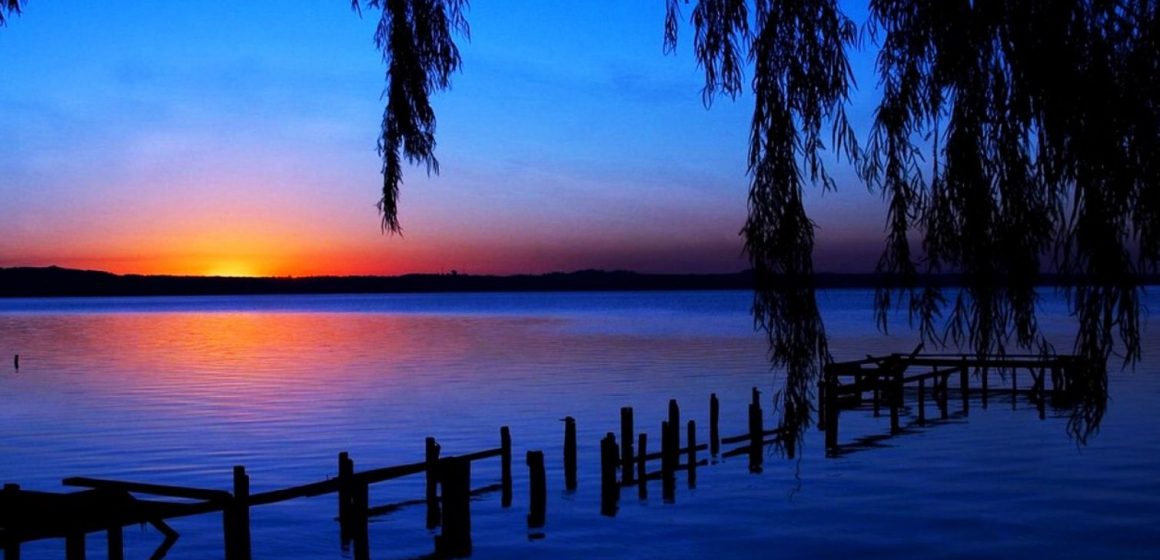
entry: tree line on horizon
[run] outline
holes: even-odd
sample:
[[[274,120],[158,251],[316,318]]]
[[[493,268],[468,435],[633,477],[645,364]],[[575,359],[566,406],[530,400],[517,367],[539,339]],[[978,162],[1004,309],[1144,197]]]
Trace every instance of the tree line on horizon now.
[[[803,207],[804,188],[835,189],[827,162],[847,165],[888,203],[885,246],[876,271],[904,279],[901,287],[882,287],[875,297],[877,321],[884,330],[888,312],[903,308],[926,344],[960,346],[980,354],[1001,354],[1014,347],[1047,353],[1055,351],[1038,326],[1036,288],[1047,271],[1082,281],[1063,286],[1079,329],[1072,351],[1099,365],[1080,386],[1090,397],[1074,432],[1081,437],[1100,423],[1106,398],[1106,364],[1115,352],[1128,364],[1140,358],[1140,275],[1156,272],[1160,254],[1160,47],[1158,0],[1061,0],[1050,2],[1009,2],[1001,0],[867,0],[868,21],[854,23],[834,0],[659,0],[665,3],[666,17],[658,26],[665,52],[675,52],[683,27],[692,27],[692,49],[706,81],[701,95],[707,109],[716,96],[736,97],[748,88],[754,100],[748,152],[748,217],[740,231],[757,282],[752,309],[755,325],[768,335],[772,368],[786,374],[777,399],[783,426],[799,433],[811,424],[813,389],[830,355],[823,321],[817,308],[812,257],[814,225]],[[462,61],[455,38],[468,37],[467,0],[351,0],[351,9],[379,14],[374,39],[386,66],[385,105],[379,140],[383,181],[379,205],[384,232],[400,232],[397,201],[405,163],[438,173],[432,94],[448,89]],[[854,83],[847,53],[858,48],[876,48],[880,97],[869,131],[856,131],[845,115]],[[918,282],[920,275],[961,274],[962,286],[952,291]],[[1,0],[0,25],[21,11],[24,0]]]

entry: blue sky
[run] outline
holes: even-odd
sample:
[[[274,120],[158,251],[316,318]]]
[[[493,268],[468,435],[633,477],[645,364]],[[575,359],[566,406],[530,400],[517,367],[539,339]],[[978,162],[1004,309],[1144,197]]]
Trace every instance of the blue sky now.
[[[389,274],[451,270],[499,274],[600,268],[666,272],[726,272],[746,268],[738,233],[745,219],[748,181],[744,169],[751,99],[718,99],[708,111],[701,103],[702,76],[691,53],[692,27],[686,24],[676,56],[662,55],[663,2],[476,2],[470,7],[471,41],[460,41],[463,65],[451,88],[435,99],[440,176],[427,177],[421,168],[406,169],[400,208],[404,236],[383,235],[375,208],[381,183],[376,147],[385,67],[371,41],[377,13],[356,16],[345,2],[132,3],[101,9],[90,2],[29,0],[24,13],[0,30],[5,76],[0,82],[0,199],[0,266],[55,264],[127,272],[191,274]],[[807,208],[819,226],[816,259],[818,270],[871,270],[881,247],[884,204],[842,170],[837,194],[810,189]],[[872,56],[862,52],[855,61],[862,90],[873,89]],[[861,93],[850,113],[864,136],[871,106]]]

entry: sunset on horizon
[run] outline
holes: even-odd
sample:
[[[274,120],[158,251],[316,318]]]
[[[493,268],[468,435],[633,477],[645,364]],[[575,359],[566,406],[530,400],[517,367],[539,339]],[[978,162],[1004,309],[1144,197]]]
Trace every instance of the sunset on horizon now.
[[[539,273],[591,269],[676,273],[734,272],[748,268],[739,232],[746,218],[746,158],[751,99],[718,96],[708,110],[701,101],[702,76],[686,36],[675,56],[662,54],[663,4],[607,6],[475,3],[470,8],[471,38],[460,42],[464,69],[453,76],[451,90],[434,95],[440,173],[428,176],[420,165],[404,168],[400,208],[403,236],[382,232],[375,204],[382,179],[375,144],[383,109],[384,65],[371,40],[376,18],[360,17],[341,2],[301,4],[294,11],[272,2],[104,6],[77,2],[34,2],[0,34],[6,72],[0,84],[0,146],[0,267],[53,265],[139,274],[285,276],[435,273],[457,270],[480,274]],[[807,206],[818,226],[815,264],[820,271],[869,272],[881,253],[885,208],[880,196],[866,191],[845,164],[838,166],[839,192],[807,189]],[[869,73],[861,87],[874,87]]]

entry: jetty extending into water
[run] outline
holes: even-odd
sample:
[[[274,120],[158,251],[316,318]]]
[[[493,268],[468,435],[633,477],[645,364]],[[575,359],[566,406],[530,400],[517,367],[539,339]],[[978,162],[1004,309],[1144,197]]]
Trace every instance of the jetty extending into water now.
[[[499,447],[445,457],[436,439],[427,437],[423,461],[358,471],[348,452],[338,453],[336,476],[307,484],[254,493],[245,466],[234,466],[232,490],[187,487],[81,477],[64,478],[63,485],[85,489],[68,493],[31,491],[6,483],[0,493],[0,544],[6,560],[19,560],[22,543],[43,539],[65,539],[65,560],[86,558],[86,534],[105,532],[109,560],[124,559],[123,527],[148,523],[166,537],[152,557],[162,559],[180,536],[165,521],[186,516],[221,513],[225,559],[250,560],[250,508],[328,494],[337,495],[337,519],[341,545],[358,560],[370,558],[368,519],[410,506],[426,506],[426,529],[441,529],[433,541],[436,557],[468,557],[472,551],[470,503],[474,495],[499,492],[502,508],[512,507],[512,437],[507,426],[501,428]],[[1089,366],[1075,356],[1024,356],[984,357],[962,354],[920,355],[918,350],[909,355],[895,354],[827,364],[820,385],[819,428],[825,432],[826,456],[836,456],[857,445],[839,445],[839,421],[842,410],[890,411],[890,435],[901,433],[904,412],[919,426],[926,425],[928,397],[944,419],[954,393],[966,415],[975,396],[986,406],[989,398],[1004,394],[1031,399],[1043,419],[1047,400],[1066,393],[1076,377]],[[747,431],[734,436],[720,436],[720,408],[716,393],[710,396],[707,441],[699,443],[694,419],[682,425],[677,400],[669,400],[666,418],[660,422],[659,451],[650,452],[647,432],[636,432],[632,407],[621,408],[619,436],[609,431],[600,441],[601,515],[616,516],[622,488],[635,487],[641,500],[647,496],[650,481],[660,481],[664,502],[674,502],[677,472],[683,472],[690,488],[695,488],[697,468],[730,456],[748,456],[749,472],[761,472],[768,446],[779,443],[790,459],[798,448],[781,429],[765,429],[759,390],[753,389],[747,411]],[[542,538],[547,506],[547,486],[543,450],[527,450],[528,485],[528,539]],[[369,486],[419,474],[426,477],[425,496],[398,503],[371,505]],[[562,452],[565,490],[574,491],[577,485],[576,420],[565,417]],[[500,461],[500,481],[480,487],[472,487],[471,463],[496,458]],[[989,385],[992,375],[1004,380],[1002,388]]]

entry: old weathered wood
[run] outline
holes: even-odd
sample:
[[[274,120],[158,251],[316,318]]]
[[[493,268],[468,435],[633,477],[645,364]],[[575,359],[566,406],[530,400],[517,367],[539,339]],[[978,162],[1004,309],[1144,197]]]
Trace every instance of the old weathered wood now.
[[[716,393],[712,393],[710,397],[709,428],[709,436],[710,452],[713,457],[717,457],[720,451],[719,416],[719,402]]]
[[[643,432],[638,435],[638,443],[637,447],[638,453],[637,457],[636,470],[637,479],[641,486],[645,484],[647,476],[647,434]]]
[[[511,464],[512,454],[510,430],[508,426],[501,426],[501,507],[506,508],[511,507],[512,497],[512,469]]]
[[[621,410],[620,462],[621,474],[624,483],[629,484],[633,483],[634,479],[634,471],[633,467],[634,459],[634,454],[632,440],[634,432],[634,424],[633,411],[632,407],[622,407]]]
[[[925,379],[920,379],[918,388],[917,419],[919,425],[921,426],[925,425],[926,418],[925,415],[925,395],[926,397]]]
[[[233,492],[231,500],[223,512],[223,517],[225,536],[225,559],[230,560],[247,560],[251,559],[249,496],[249,478],[243,466],[235,466],[233,470]]]
[[[437,469],[441,448],[434,437],[426,437],[425,442],[425,461],[426,465],[425,480],[426,514],[426,525],[429,530],[438,526],[441,520],[440,503],[438,497],[438,474]]]
[[[577,454],[576,427],[574,418],[570,416],[564,417],[565,427],[564,448],[563,452],[564,458],[565,484],[566,490],[571,491],[575,490],[577,486]]]
[[[668,424],[671,429],[669,433],[670,440],[668,445],[675,457],[680,447],[680,436],[679,432],[680,420],[680,416],[679,407],[676,399],[670,399],[668,406]]]
[[[108,560],[123,560],[124,556],[124,552],[123,529],[119,524],[108,528],[106,532],[107,550],[107,554]]]
[[[85,560],[86,556],[86,538],[84,533],[74,533],[66,536],[65,541],[66,555],[65,553],[66,560]]]
[[[601,514],[607,516],[615,516],[619,499],[619,487],[616,474],[620,459],[620,453],[615,434],[609,431],[601,442]]]
[[[338,458],[338,485],[337,489],[338,505],[338,516],[341,528],[344,534],[343,540],[346,540],[345,533],[347,529],[347,524],[350,518],[351,493],[351,489],[353,474],[353,462],[350,460],[348,452],[344,451],[339,453]]]
[[[762,409],[758,403],[752,402],[749,406],[749,470],[753,473],[758,473],[762,471],[763,457],[763,437],[764,431],[763,426]]]
[[[526,463],[529,469],[530,503],[527,519],[529,528],[539,528],[544,526],[546,517],[546,480],[543,451],[528,451],[526,455]]]
[[[470,556],[472,551],[470,504],[470,461],[460,457],[450,457],[439,461],[436,470],[442,493],[442,532],[435,540],[436,553],[442,557],[458,558]]]
[[[696,438],[696,425],[694,420],[689,420],[687,424],[687,450],[688,472],[687,481],[690,489],[695,488],[696,484],[696,468],[697,464],[696,453],[697,449]]]

